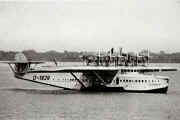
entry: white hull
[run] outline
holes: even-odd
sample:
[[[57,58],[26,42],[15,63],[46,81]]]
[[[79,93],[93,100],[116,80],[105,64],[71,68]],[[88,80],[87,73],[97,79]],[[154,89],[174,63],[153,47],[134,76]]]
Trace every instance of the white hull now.
[[[168,87],[168,83],[169,79],[167,77],[159,76],[147,75],[136,73],[129,73],[123,74],[119,73],[115,76],[110,84],[106,84],[106,86],[93,86],[92,83],[89,82],[93,80],[88,80],[81,72],[77,72],[73,74],[75,74],[77,78],[78,79],[82,82],[85,87],[84,91],[85,90],[92,90],[96,91],[97,90],[116,91],[120,91],[139,92],[144,92],[157,91],[162,89],[165,93],[166,92]],[[15,76],[21,79],[39,83],[53,86],[63,88],[69,89],[80,90],[82,89],[82,85],[76,80],[72,74],[62,72],[64,73],[27,73],[23,76]]]

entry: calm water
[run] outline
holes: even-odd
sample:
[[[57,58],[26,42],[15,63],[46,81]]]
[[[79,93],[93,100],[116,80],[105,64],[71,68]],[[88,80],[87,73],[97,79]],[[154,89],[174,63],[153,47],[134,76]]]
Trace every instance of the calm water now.
[[[56,88],[45,86],[24,81],[15,79],[10,69],[7,65],[0,64],[0,120],[73,120],[112,120],[180,120],[180,72],[169,72],[157,73],[161,75],[168,75],[171,79],[168,92],[167,94],[158,94],[136,93],[107,93],[103,92],[97,93],[84,93],[60,90]],[[175,66],[180,68],[180,64],[166,64],[166,66]]]

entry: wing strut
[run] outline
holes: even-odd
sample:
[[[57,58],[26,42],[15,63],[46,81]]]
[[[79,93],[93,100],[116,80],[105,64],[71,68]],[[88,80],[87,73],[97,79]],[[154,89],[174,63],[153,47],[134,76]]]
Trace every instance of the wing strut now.
[[[77,78],[73,72],[70,72],[73,77],[81,84],[83,88],[86,88],[84,84],[80,81],[81,80]]]
[[[106,84],[102,78],[94,71],[92,71],[98,79],[102,82],[105,87],[106,85]]]
[[[13,72],[14,74],[15,72],[13,68],[9,62],[8,64]]]

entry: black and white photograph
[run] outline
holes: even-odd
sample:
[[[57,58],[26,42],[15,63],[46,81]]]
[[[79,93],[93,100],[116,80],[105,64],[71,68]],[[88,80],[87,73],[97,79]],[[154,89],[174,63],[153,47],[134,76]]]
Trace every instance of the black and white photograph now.
[[[180,118],[180,17],[180,0],[0,0],[0,120],[179,120]]]

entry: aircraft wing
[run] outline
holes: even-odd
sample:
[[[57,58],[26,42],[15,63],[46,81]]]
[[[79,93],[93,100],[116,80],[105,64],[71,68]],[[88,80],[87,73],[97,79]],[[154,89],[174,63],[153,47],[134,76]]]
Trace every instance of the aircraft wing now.
[[[134,67],[133,69],[138,71],[141,72],[156,72],[169,71],[178,71],[179,69],[180,68],[170,67],[145,67],[141,66],[143,67],[139,66],[141,67]],[[131,68],[131,70],[132,70],[132,69]]]
[[[128,67],[120,66],[116,67],[112,66],[107,67],[103,66],[84,66],[68,67],[63,67],[57,66],[59,67],[40,67],[32,71],[47,72],[79,72],[96,71],[114,71],[131,72],[153,72],[170,71],[178,71],[178,68],[168,67],[145,67],[141,66],[137,67]]]

